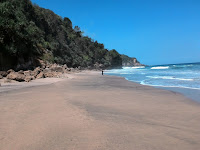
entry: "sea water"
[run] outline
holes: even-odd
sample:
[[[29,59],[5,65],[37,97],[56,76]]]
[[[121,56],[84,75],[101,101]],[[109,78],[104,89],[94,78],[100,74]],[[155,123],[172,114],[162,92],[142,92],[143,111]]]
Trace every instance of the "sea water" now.
[[[121,76],[130,81],[136,82],[145,85],[160,87],[168,89],[174,91],[182,93],[191,98],[200,102],[200,63],[188,63],[186,64],[177,64],[163,65],[151,66],[131,67],[123,67],[123,69],[119,69],[107,70],[105,72],[106,74],[111,75]]]

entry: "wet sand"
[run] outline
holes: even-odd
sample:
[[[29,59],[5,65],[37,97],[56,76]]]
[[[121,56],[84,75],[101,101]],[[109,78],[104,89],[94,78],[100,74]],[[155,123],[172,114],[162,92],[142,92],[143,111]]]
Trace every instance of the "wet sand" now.
[[[89,72],[85,73],[74,74],[72,79],[63,79],[60,81],[45,85],[33,86],[6,91],[0,93],[0,149],[3,150],[196,150],[200,149],[200,105],[177,93],[138,84],[127,81],[123,78],[110,76],[102,76],[100,72]]]

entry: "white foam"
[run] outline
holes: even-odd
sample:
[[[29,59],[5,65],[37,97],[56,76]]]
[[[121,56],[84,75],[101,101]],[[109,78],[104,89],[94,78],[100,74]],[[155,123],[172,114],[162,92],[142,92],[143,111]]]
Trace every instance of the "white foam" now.
[[[193,81],[195,79],[191,79],[181,78],[175,78],[176,80],[180,80],[189,81]]]
[[[124,69],[131,69],[131,67],[121,67]]]
[[[189,67],[194,65],[183,65],[185,66],[189,66]]]
[[[134,69],[145,68],[145,66],[139,66],[135,67],[132,67],[132,69]]]
[[[182,78],[178,78],[170,76],[147,76],[148,78],[159,79],[165,79],[178,80],[188,81],[192,81],[195,79]]]
[[[143,85],[153,86],[162,87],[166,87],[179,88],[184,88],[191,89],[200,90],[200,88],[196,88],[183,86],[170,86],[156,85],[146,84],[144,81],[144,80],[139,83]]]
[[[133,73],[118,73],[121,74],[135,74]]]
[[[160,66],[156,67],[152,67],[151,69],[168,69],[170,67],[168,66]]]

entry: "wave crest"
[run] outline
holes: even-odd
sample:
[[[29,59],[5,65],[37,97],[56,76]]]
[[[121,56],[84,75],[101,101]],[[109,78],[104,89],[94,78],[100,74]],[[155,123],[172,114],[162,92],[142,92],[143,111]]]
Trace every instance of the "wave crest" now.
[[[134,69],[145,68],[145,66],[139,66],[135,67],[132,67],[132,69]]]
[[[185,78],[178,78],[171,76],[147,76],[148,78],[159,79],[166,79],[179,80],[189,81],[193,81],[195,79]]]
[[[153,67],[150,69],[169,69],[169,66],[159,66],[157,67]]]

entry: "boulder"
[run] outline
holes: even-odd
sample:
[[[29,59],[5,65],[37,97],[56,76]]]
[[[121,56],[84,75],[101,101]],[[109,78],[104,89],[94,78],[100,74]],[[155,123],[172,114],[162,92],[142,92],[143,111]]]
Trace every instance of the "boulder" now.
[[[43,70],[39,67],[38,67],[34,69],[35,70],[31,72],[31,76],[37,77],[37,75]]]
[[[79,65],[78,70],[82,70],[82,67],[80,66]]]
[[[10,69],[7,71],[7,75],[8,74],[12,72],[16,72],[12,69]]]
[[[18,73],[23,74],[25,73],[23,72],[25,71],[21,70],[19,71],[18,72]]]
[[[58,78],[62,77],[63,73],[59,72],[56,72],[54,75],[54,77]]]
[[[49,69],[52,71],[57,72],[62,72],[63,74],[63,68],[60,66],[53,66]]]
[[[35,77],[31,76],[26,76],[25,79],[26,82],[30,82],[30,81],[35,79]]]
[[[25,75],[23,74],[21,74],[17,72],[11,72],[7,75],[7,79],[19,81],[20,82],[25,81]]]
[[[48,72],[44,73],[45,78],[51,78],[56,77],[54,78],[61,77],[62,73],[60,72]]]
[[[8,75],[7,71],[0,71],[0,75],[4,77],[6,77]]]
[[[38,59],[38,61],[42,69],[45,69],[46,68],[46,64],[45,61]]]
[[[54,72],[48,72],[44,73],[45,78],[50,78],[54,77]]]
[[[43,71],[43,73],[51,72],[52,71],[48,68],[45,68]]]
[[[71,71],[71,68],[67,68],[67,71]]]
[[[75,72],[75,68],[70,68],[71,73],[72,72]]]
[[[63,67],[63,69],[67,69],[68,68],[66,64],[64,64]]]
[[[31,76],[31,71],[29,69],[28,71],[24,71],[24,75],[27,76]]]
[[[46,78],[45,77],[43,72],[40,72],[37,76],[36,78],[38,79],[42,78]]]

